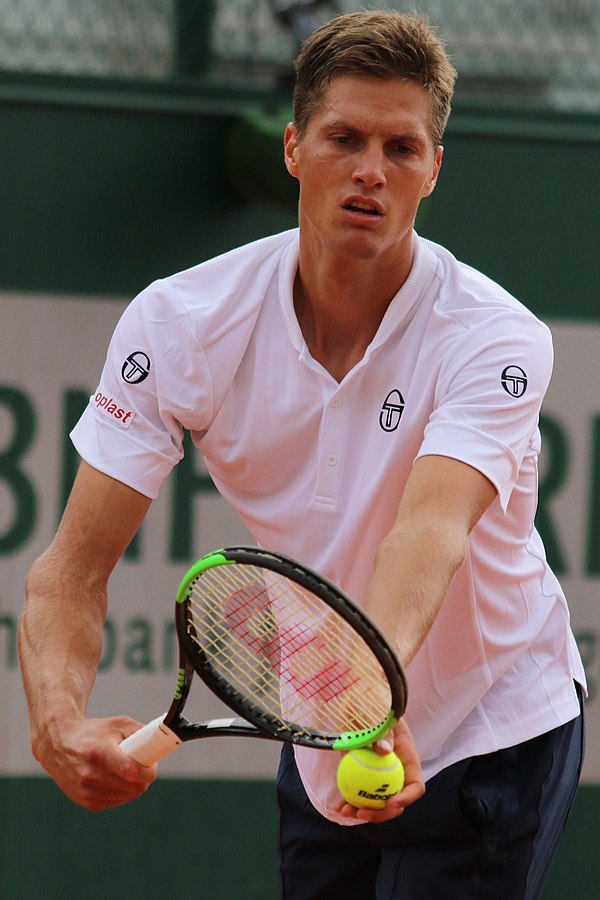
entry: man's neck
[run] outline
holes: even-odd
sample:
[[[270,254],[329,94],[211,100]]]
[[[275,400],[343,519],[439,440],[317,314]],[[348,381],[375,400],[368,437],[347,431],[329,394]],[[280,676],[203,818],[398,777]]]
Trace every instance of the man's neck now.
[[[309,352],[339,382],[363,357],[378,329],[390,303],[408,276],[411,265],[389,271],[364,261],[353,261],[335,265],[302,264],[302,255],[294,286],[294,302],[297,318]]]

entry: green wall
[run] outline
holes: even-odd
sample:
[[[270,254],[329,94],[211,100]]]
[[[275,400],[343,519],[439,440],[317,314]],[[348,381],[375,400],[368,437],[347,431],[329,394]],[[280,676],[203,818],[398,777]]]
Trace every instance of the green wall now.
[[[127,84],[16,75],[0,77],[0,247],[0,287],[129,295],[152,280],[249,240],[295,224],[295,189],[281,162],[281,133],[286,111],[268,117],[256,111],[263,98],[256,93]],[[595,271],[600,230],[600,117],[456,109],[446,137],[442,175],[432,199],[425,202],[419,225],[422,234],[447,245],[456,255],[494,277],[536,311],[548,317],[600,318]]]
[[[295,224],[294,196],[279,160],[279,116],[256,113],[261,96],[189,87],[140,85],[14,75],[0,77],[0,289],[130,296],[152,280],[234,246]],[[204,887],[202,895],[216,900],[274,898],[275,815],[271,784],[160,780],[143,799],[128,807],[94,816],[74,807],[44,778],[0,778],[0,896],[6,900],[28,900],[35,897],[85,900],[184,893],[190,872]],[[420,220],[420,231],[496,278],[542,316],[599,319],[596,267],[600,229],[600,121],[564,115],[554,117],[457,109],[447,136],[443,175]],[[596,898],[600,892],[596,847],[591,843],[600,826],[600,787],[582,788],[544,900]]]
[[[423,225],[425,235],[448,246],[456,256],[496,279],[542,317],[600,319],[600,298],[596,273],[600,242],[600,118],[526,114],[510,115],[458,110],[446,141],[446,156],[441,176]]]
[[[247,240],[295,225],[294,210],[267,203],[252,206],[239,199],[229,183],[227,145],[236,120],[256,98],[187,91],[127,84],[127,89],[102,82],[14,75],[0,82],[0,288],[131,296],[155,278],[189,266]]]
[[[69,802],[48,778],[0,779],[1,834],[0,839],[0,897],[5,900],[133,900],[169,897],[196,898],[204,900],[275,900],[276,880],[274,865],[276,827],[273,788],[262,782],[234,783],[178,780],[158,781],[146,795],[134,804],[99,814],[88,813]]]
[[[234,783],[159,779],[148,793],[133,804],[95,815],[72,805],[49,779],[35,778],[0,779],[0,896],[5,900],[126,900],[133,898],[196,897],[211,900],[276,900],[275,852],[277,827],[273,785],[263,782]],[[542,900],[597,900],[599,890],[597,852],[600,787],[581,789]],[[190,878],[197,887],[190,891]]]

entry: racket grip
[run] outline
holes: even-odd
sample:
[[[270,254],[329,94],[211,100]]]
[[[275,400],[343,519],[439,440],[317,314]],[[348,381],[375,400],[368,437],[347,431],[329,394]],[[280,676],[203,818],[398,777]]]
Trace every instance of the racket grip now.
[[[164,725],[164,714],[148,723],[122,741],[119,748],[141,765],[150,766],[175,750],[182,742],[173,731]]]

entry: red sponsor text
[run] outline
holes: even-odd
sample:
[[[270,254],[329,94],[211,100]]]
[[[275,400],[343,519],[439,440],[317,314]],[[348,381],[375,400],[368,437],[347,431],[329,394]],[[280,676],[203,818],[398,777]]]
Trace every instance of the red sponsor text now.
[[[112,397],[108,397],[99,391],[90,399],[97,409],[115,420],[123,427],[128,428],[135,416],[135,413],[120,406],[116,403]]]

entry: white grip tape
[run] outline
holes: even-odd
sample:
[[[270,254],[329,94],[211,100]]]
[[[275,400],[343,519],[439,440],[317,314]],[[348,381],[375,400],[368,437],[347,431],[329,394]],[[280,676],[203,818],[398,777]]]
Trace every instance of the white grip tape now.
[[[175,750],[182,742],[164,723],[164,714],[148,723],[121,742],[120,747],[123,751],[141,765],[150,766]]]

